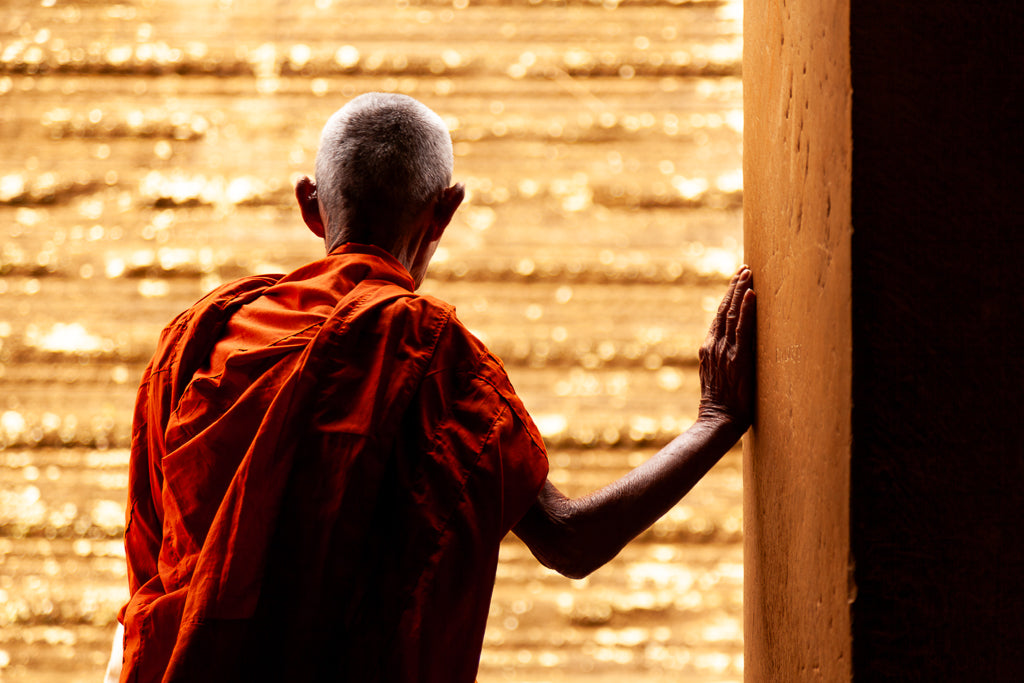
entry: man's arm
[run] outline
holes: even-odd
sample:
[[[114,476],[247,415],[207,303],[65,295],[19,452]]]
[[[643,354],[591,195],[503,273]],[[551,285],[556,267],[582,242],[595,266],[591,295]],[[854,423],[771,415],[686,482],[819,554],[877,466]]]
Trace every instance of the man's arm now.
[[[701,401],[696,423],[646,462],[612,484],[577,500],[566,497],[548,480],[533,505],[514,529],[542,564],[572,578],[582,578],[612,559],[623,547],[673,507],[741,437],[751,423],[753,410],[755,302],[751,273],[745,265],[734,275],[700,352]]]

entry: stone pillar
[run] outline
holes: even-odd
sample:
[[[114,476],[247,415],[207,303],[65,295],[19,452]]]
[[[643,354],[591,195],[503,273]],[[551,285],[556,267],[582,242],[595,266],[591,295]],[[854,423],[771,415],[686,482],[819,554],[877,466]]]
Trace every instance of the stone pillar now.
[[[1022,14],[1014,3],[893,3],[880,0],[747,0],[745,11],[745,245],[759,297],[759,417],[745,447],[746,667],[748,681],[843,680],[1024,680],[1024,315],[1024,290],[1017,265],[1024,246],[1022,135]]]
[[[848,0],[747,0],[744,21],[744,161],[745,251],[758,295],[758,413],[756,427],[746,436],[744,460],[745,580],[745,668],[748,681],[842,680],[849,678],[851,663],[849,596],[847,588],[849,548],[849,469],[851,430],[851,159]]]

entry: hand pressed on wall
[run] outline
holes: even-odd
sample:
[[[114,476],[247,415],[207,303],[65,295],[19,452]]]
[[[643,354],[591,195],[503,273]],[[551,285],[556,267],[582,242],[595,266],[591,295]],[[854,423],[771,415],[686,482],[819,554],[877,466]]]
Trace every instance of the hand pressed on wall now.
[[[576,498],[567,497],[548,479],[536,500],[514,529],[542,564],[573,578],[583,578],[612,559],[630,542],[678,503],[739,439],[750,424],[753,410],[755,298],[750,270],[745,265],[734,275],[699,355],[702,390],[698,421],[657,453],[619,479],[590,494]]]
[[[744,264],[730,280],[729,288],[720,305],[699,353],[702,394],[698,414],[700,419],[732,424],[741,435],[752,423],[754,405],[756,296],[752,287],[753,279],[750,269]]]

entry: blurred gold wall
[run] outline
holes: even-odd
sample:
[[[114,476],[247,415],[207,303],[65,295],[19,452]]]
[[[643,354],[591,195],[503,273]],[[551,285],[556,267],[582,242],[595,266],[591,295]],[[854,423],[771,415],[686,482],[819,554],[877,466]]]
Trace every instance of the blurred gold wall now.
[[[323,246],[301,226],[290,192],[298,174],[311,174],[320,125],[351,96],[369,90],[404,92],[421,100],[445,117],[456,145],[456,180],[466,183],[470,196],[447,233],[425,289],[457,305],[460,317],[508,364],[509,375],[550,443],[553,480],[571,494],[587,492],[621,474],[693,421],[697,403],[696,349],[725,282],[741,259],[741,2],[530,0],[355,2],[188,1],[80,2],[11,0],[0,19],[0,611],[0,676],[11,681],[96,681],[106,658],[115,614],[126,593],[121,535],[129,430],[135,386],[163,325],[213,285],[241,275],[289,269],[320,254]],[[735,451],[680,505],[607,567],[585,581],[571,582],[542,568],[515,538],[505,541],[479,680],[733,681],[742,678],[741,475]]]

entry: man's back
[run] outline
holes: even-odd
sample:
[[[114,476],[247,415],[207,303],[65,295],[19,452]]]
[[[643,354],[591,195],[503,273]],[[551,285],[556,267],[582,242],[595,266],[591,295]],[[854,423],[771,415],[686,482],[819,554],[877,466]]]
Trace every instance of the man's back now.
[[[541,439],[497,360],[454,318],[451,307],[414,293],[466,192],[461,184],[450,185],[454,154],[444,120],[423,105],[403,95],[371,93],[353,99],[327,121],[316,158],[317,181],[302,176],[294,188],[303,222],[327,247],[329,257],[284,276],[255,277],[226,285],[169,325],[140,387],[134,420],[126,543],[132,597],[119,616],[125,627],[125,681],[288,680],[472,681],[477,668],[500,539],[512,528],[541,562],[569,577],[581,578],[604,564],[680,500],[748,428],[753,412],[755,301],[750,270],[744,266],[734,275],[699,354],[702,391],[697,422],[649,459],[614,482],[582,498],[568,498],[547,477],[547,459]]]
[[[140,391],[132,458],[131,515],[127,536],[133,597],[126,609],[126,669],[140,673],[138,680],[157,680],[169,661],[168,680],[223,680],[244,674],[246,661],[260,671],[309,681],[352,673],[360,679],[473,680],[501,539],[534,500],[548,470],[541,440],[497,361],[452,317],[451,307],[413,293],[408,273],[386,253],[374,247],[348,246],[279,280],[255,280],[229,290],[228,299],[213,295],[170,326]]]

